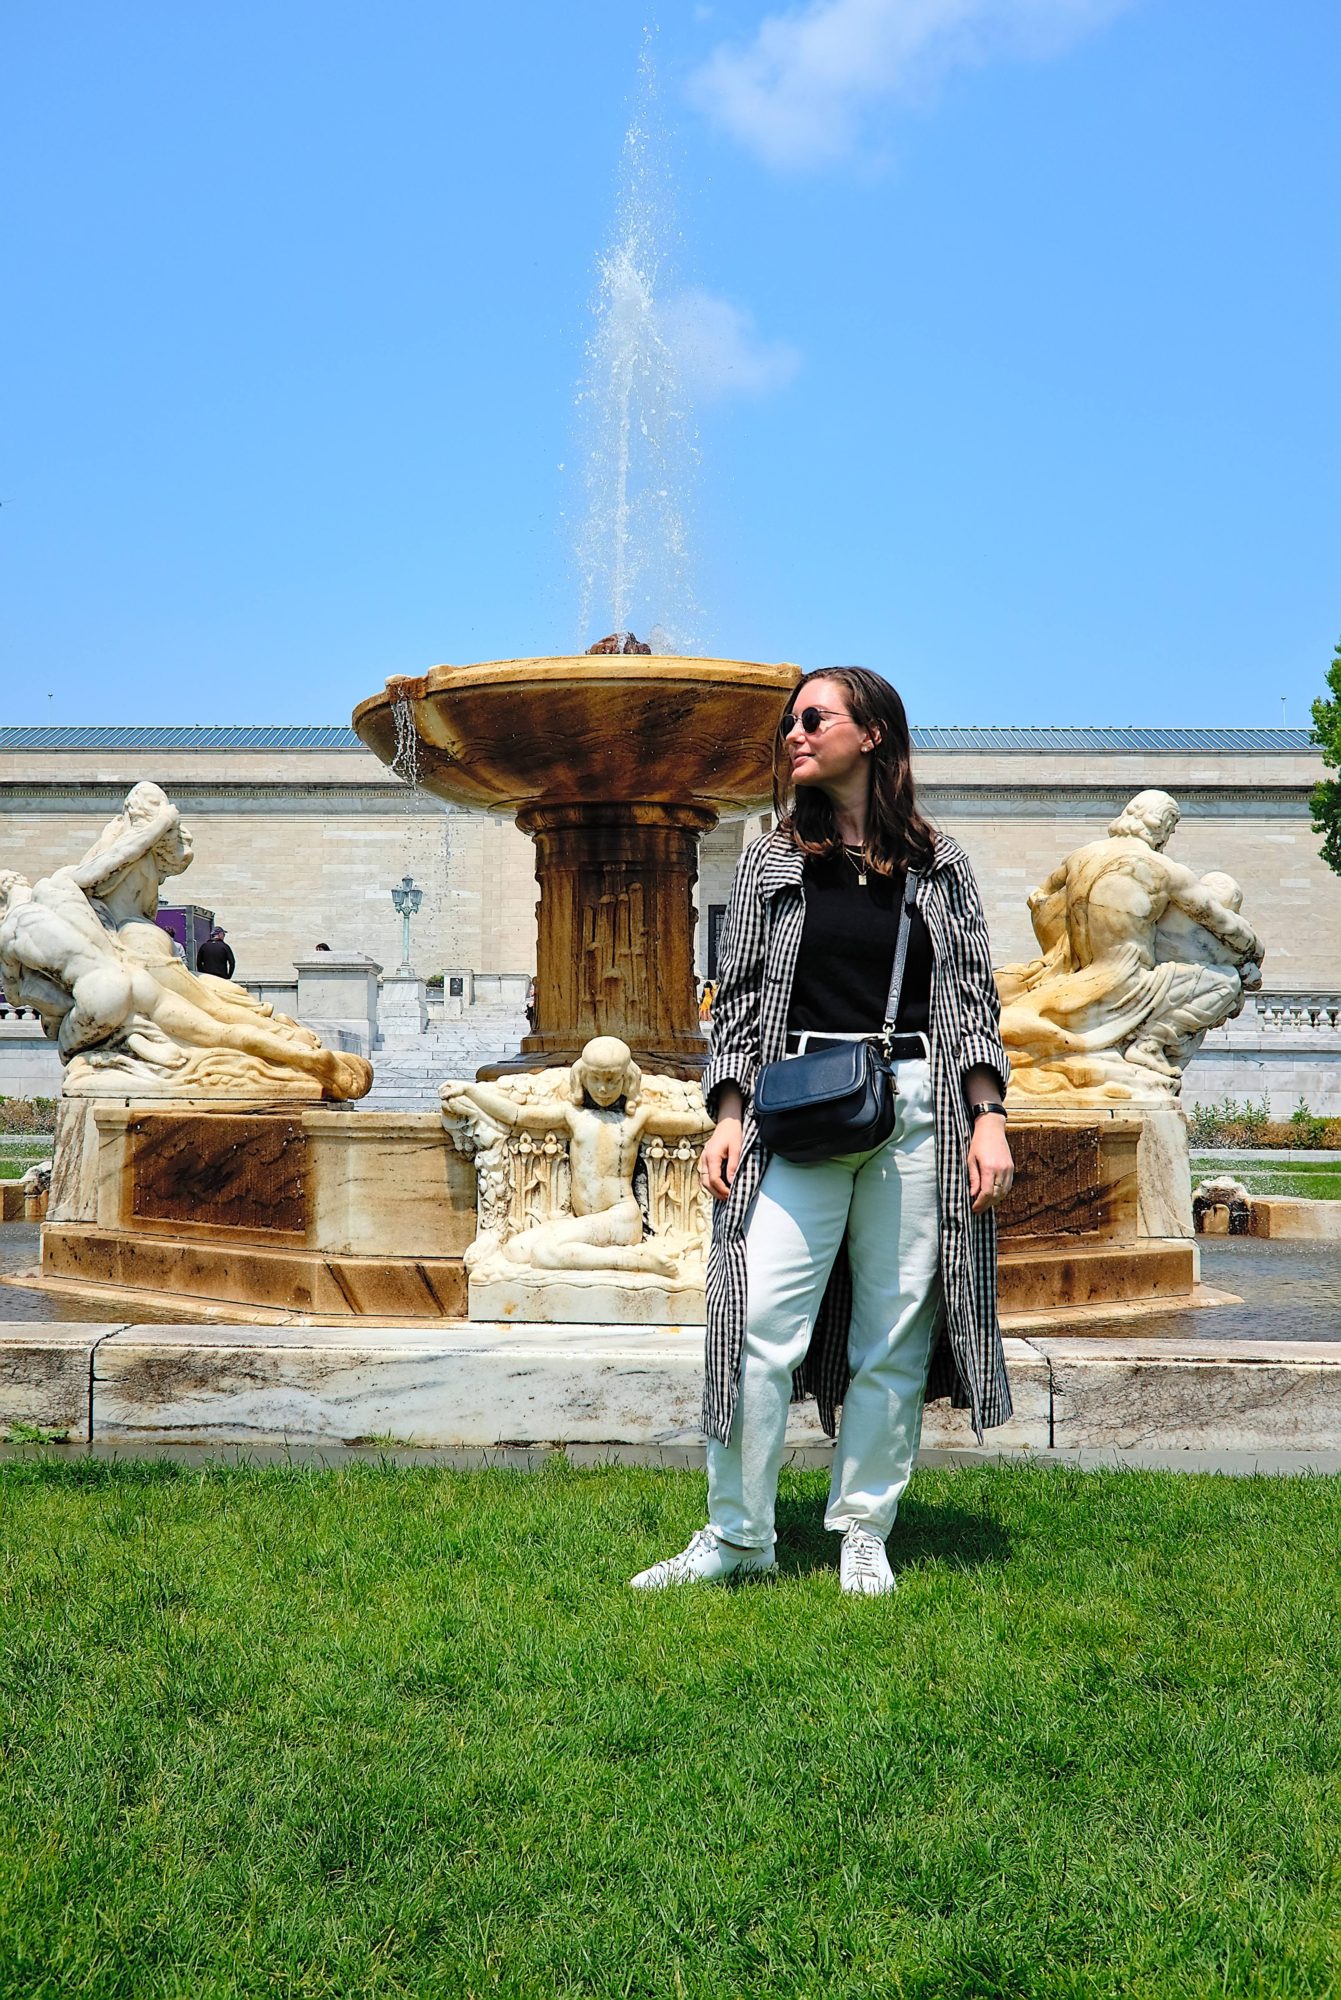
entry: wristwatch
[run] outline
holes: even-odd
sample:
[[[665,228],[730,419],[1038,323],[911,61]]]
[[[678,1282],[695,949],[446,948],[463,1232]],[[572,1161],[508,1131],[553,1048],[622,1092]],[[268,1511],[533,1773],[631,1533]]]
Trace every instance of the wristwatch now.
[[[999,1101],[992,1100],[976,1103],[971,1106],[972,1114],[975,1121],[983,1115],[988,1114],[997,1115],[1006,1120],[1008,1115],[1005,1105]]]

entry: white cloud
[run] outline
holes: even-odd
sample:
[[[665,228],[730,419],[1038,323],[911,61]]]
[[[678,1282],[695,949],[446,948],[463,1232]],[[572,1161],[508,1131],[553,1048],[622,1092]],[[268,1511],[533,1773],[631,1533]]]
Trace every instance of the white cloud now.
[[[785,341],[761,337],[750,311],[700,288],[689,288],[667,300],[658,313],[661,329],[674,355],[679,378],[694,400],[711,401],[733,396],[760,396],[784,387],[793,379],[801,364],[801,352]]]
[[[721,43],[690,78],[691,97],[709,116],[772,167],[806,168],[844,157],[857,147],[865,119],[880,102],[915,95],[952,69],[1008,55],[1040,58],[1056,53],[1122,11],[1133,0],[811,0],[809,5],[766,15],[750,43]]]

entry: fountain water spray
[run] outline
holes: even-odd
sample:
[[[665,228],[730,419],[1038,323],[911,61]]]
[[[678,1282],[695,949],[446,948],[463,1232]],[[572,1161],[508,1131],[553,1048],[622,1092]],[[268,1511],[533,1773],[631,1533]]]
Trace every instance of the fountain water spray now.
[[[419,787],[419,738],[415,723],[413,705],[409,697],[402,693],[395,697],[392,708],[395,732],[395,751],[388,768],[407,786],[405,806],[407,813],[412,810],[415,795]]]
[[[585,515],[577,540],[583,633],[610,620],[617,640],[637,626],[650,636],[653,653],[690,653],[697,610],[690,585],[686,519],[698,458],[697,445],[664,312],[675,230],[650,33],[644,38],[633,114],[625,137],[613,237],[598,263],[599,278],[579,408],[584,436]]]

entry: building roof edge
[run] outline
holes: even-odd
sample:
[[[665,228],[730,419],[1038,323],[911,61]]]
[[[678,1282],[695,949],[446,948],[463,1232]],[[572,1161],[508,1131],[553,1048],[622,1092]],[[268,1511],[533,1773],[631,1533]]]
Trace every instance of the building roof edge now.
[[[933,754],[1185,753],[1304,753],[1315,749],[1309,730],[1282,728],[1245,729],[1076,726],[912,726],[913,748]],[[352,729],[338,725],[117,725],[21,725],[0,727],[0,751],[58,752],[163,751],[207,753],[277,750],[292,753],[359,751],[365,748]]]

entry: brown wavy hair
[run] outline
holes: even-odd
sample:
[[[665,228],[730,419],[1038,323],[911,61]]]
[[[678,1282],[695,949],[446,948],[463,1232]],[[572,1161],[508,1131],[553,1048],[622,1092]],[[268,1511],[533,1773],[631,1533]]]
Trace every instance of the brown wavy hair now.
[[[874,672],[857,666],[836,666],[808,673],[788,697],[784,713],[805,706],[803,691],[809,683],[822,679],[844,690],[852,718],[878,740],[870,757],[870,789],[863,859],[882,875],[911,866],[921,870],[930,864],[936,833],[918,808],[911,766],[911,742],[904,704],[895,687]],[[787,746],[779,731],[774,743],[773,799],[777,828],[804,854],[818,857],[837,853],[841,847],[833,806],[827,795],[816,786],[793,787]]]

